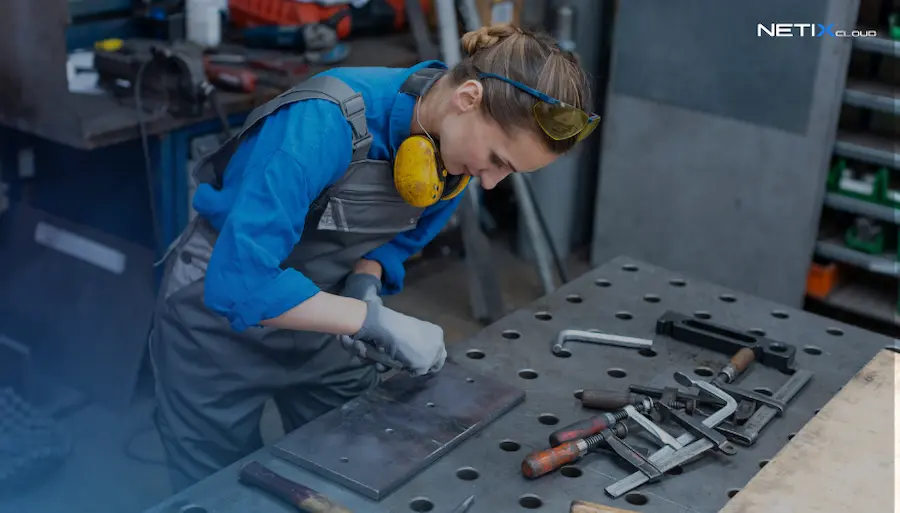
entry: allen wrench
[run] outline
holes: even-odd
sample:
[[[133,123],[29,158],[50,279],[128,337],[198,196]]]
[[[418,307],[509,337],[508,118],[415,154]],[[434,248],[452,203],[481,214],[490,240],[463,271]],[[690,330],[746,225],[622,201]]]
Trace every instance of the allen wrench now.
[[[598,332],[574,329],[561,330],[551,345],[551,351],[554,355],[561,356],[571,356],[571,351],[565,348],[565,344],[569,342],[577,342],[620,347],[634,349],[640,349],[651,348],[653,344],[653,340],[625,336],[615,335]]]

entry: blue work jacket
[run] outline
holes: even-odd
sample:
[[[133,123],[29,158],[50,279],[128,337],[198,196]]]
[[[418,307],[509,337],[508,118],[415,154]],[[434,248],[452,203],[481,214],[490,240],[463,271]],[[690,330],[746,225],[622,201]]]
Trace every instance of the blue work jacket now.
[[[229,163],[223,187],[218,191],[206,183],[198,187],[193,200],[193,208],[220,232],[207,270],[204,299],[207,306],[228,319],[234,329],[240,331],[263,320],[276,317],[313,296],[320,290],[311,280],[295,269],[281,269],[280,265],[300,240],[310,205],[323,191],[345,174],[351,161],[351,129],[339,106],[329,101],[310,99],[288,105],[265,119],[261,127],[242,142]],[[399,92],[400,87],[413,72],[424,67],[447,67],[439,61],[428,61],[410,68],[336,68],[323,73],[340,79],[363,96],[366,106],[367,126],[374,139],[368,154],[369,159],[391,160],[399,146],[409,135],[416,97]],[[441,201],[425,210],[415,229],[404,232],[363,257],[379,262],[383,268],[383,294],[395,294],[402,289],[405,273],[404,262],[431,241],[447,223],[462,197]]]

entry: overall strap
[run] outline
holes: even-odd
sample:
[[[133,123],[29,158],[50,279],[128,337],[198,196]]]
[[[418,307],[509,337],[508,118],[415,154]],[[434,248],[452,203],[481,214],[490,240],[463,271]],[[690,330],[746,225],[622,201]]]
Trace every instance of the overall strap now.
[[[414,72],[405,80],[400,89],[400,92],[420,97],[424,95],[446,72],[446,69],[436,68],[424,68]]]
[[[308,99],[320,99],[332,102],[339,105],[345,117],[352,127],[353,137],[353,161],[366,159],[372,140],[372,135],[368,132],[365,114],[366,108],[362,95],[354,90],[341,80],[330,76],[316,76],[309,79],[253,110],[247,117],[241,130],[236,137],[240,138],[262,120],[282,107],[300,101]]]

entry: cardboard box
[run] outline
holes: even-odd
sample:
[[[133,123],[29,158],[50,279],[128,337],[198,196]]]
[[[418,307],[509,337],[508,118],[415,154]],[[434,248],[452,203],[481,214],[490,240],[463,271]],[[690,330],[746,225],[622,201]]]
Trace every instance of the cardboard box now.
[[[515,25],[520,25],[521,15],[524,0],[476,0],[476,3],[482,23],[486,25],[505,23],[511,23]]]

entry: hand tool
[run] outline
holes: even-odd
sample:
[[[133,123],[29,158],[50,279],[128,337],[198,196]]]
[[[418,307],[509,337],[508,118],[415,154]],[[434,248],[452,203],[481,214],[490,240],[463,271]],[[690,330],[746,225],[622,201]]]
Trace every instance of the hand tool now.
[[[474,503],[475,497],[476,496],[472,495],[467,498],[458,506],[450,513],[466,513],[471,507]]]
[[[644,456],[623,442],[618,437],[614,428],[607,428],[599,433],[582,439],[566,442],[550,449],[535,451],[526,456],[521,465],[521,470],[524,477],[534,479],[554,471],[567,464],[575,462],[593,449],[604,443],[625,459],[637,466],[643,466],[645,462],[649,463]]]
[[[721,369],[715,379],[715,384],[719,385],[732,383],[739,376],[752,364],[756,357],[756,353],[752,349],[744,347],[737,351],[726,366]]]
[[[639,513],[633,510],[625,510],[609,506],[602,505],[590,502],[575,500],[570,504],[569,513]]]
[[[210,82],[217,86],[227,90],[245,93],[253,92],[256,88],[257,82],[257,78],[256,74],[249,70],[240,68],[222,65],[214,64],[207,60],[204,64],[204,70]]]
[[[361,341],[365,350],[361,357],[365,358],[394,370],[404,370],[405,366],[400,362],[394,359],[382,352],[375,346],[365,341]]]
[[[290,504],[307,513],[352,513],[348,509],[336,504],[326,497],[311,489],[280,475],[258,462],[252,461],[242,467],[239,474],[239,481],[245,485],[257,487]]]
[[[685,447],[677,451],[668,446],[663,447],[650,456],[649,461],[660,471],[665,472],[676,466],[686,462],[713,448],[714,444],[710,439],[706,438],[697,439],[693,432],[687,431],[676,440]],[[737,407],[737,402],[729,395],[714,385],[701,381],[696,381],[678,371],[674,376],[676,382],[686,387],[691,386],[696,387],[724,401],[725,405],[701,422],[705,427],[715,427],[733,414]],[[644,471],[639,471],[605,488],[607,494],[613,497],[618,497],[652,480]]]
[[[623,408],[628,414],[628,416],[663,444],[677,450],[682,448],[683,444],[681,443],[670,434],[641,413],[632,405],[628,405]]]
[[[705,395],[701,395],[685,393],[679,390],[676,394],[676,400],[685,404],[692,403],[696,406],[704,405],[705,406],[713,406],[719,408],[724,406],[724,402],[715,397],[710,397]],[[629,389],[632,393],[647,396],[656,399],[660,399],[664,393],[663,389],[639,385],[630,385]]]
[[[778,410],[774,407],[769,405],[762,405],[741,428],[732,428],[718,425],[716,429],[737,443],[746,446],[752,446],[763,430],[778,414]],[[796,371],[788,381],[774,394],[774,398],[779,401],[788,402],[798,395],[813,376],[812,372],[800,369]]]
[[[578,342],[638,349],[650,348],[653,344],[652,340],[582,330],[572,329],[568,329],[560,332],[551,345],[551,351],[558,355],[569,351],[564,347],[567,342]]]
[[[659,389],[651,389],[647,387],[641,387],[631,386],[632,390],[640,388],[654,391],[655,395],[646,394],[646,396],[622,391],[598,390],[582,390],[582,406],[593,409],[610,410],[615,410],[623,408],[627,405],[642,406],[646,412],[652,409],[651,397],[659,399],[663,396],[663,391]],[[698,396],[678,392],[676,396],[668,404],[673,407],[685,409],[688,414],[692,413],[698,401],[713,404],[720,404],[708,400],[704,401]]]
[[[221,65],[247,67],[254,69],[269,71],[289,75],[294,75],[306,72],[309,66],[303,57],[293,57],[273,55],[257,55],[255,51],[253,55],[238,53],[215,53],[206,55],[206,59],[211,63]]]
[[[599,433],[606,429],[619,425],[619,422],[628,418],[628,413],[623,410],[606,413],[576,422],[553,432],[549,437],[550,447],[557,447],[563,443],[585,438]]]
[[[764,365],[783,371],[792,371],[796,353],[795,346],[732,329],[724,326],[700,320],[671,311],[667,312],[657,319],[656,333],[667,336],[675,340],[695,345],[718,352],[734,355],[741,349],[746,348],[753,350],[755,354],[755,359]]]

